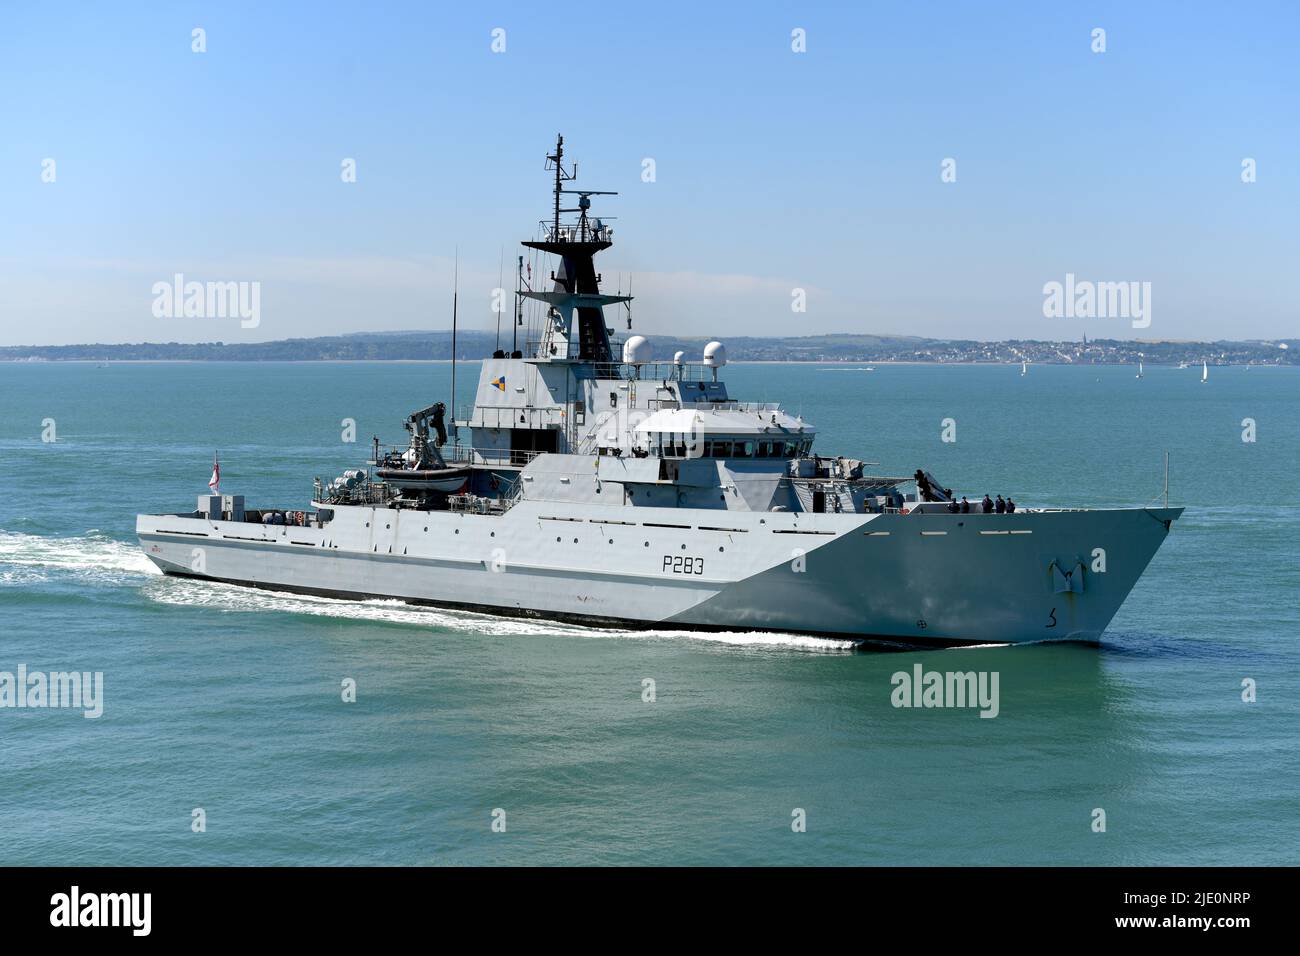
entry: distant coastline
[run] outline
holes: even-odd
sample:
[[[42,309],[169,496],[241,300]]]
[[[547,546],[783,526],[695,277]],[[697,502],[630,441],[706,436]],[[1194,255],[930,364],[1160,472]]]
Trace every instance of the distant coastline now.
[[[725,337],[731,361],[818,364],[990,364],[1135,365],[1140,360],[1151,366],[1207,363],[1211,365],[1300,365],[1300,340],[1202,342],[1097,340],[1086,341],[1009,340],[996,342],[843,334],[794,337]],[[252,343],[163,343],[0,346],[0,362],[209,362],[213,361],[346,362],[446,362],[451,360],[451,331],[371,333]],[[687,361],[698,361],[707,339],[651,334],[650,339],[656,360],[669,362],[676,351],[684,352]],[[457,337],[457,360],[474,361],[490,357],[498,343],[493,333],[461,330]]]
[[[21,365],[155,365],[189,364],[198,365],[227,363],[238,364],[368,364],[381,363],[395,365],[415,364],[450,365],[451,359],[270,359],[260,360],[238,359],[75,359],[10,359],[0,357],[0,364]],[[953,368],[1018,365],[1019,361],[1007,362],[976,360],[962,362],[882,359],[870,361],[871,368],[830,368],[826,366],[850,366],[868,364],[860,361],[795,359],[728,359],[728,365],[804,365],[828,371],[875,371],[877,367],[936,366]],[[1297,362],[1211,362],[1210,367],[1266,367],[1288,368],[1300,366]],[[1075,366],[1093,368],[1133,366],[1137,363],[1117,361],[1072,363],[1058,362],[1037,363],[1041,365]],[[1146,366],[1152,369],[1181,368],[1171,363],[1162,363],[1144,359]],[[459,363],[472,363],[484,361],[484,356],[458,358]],[[1195,367],[1199,372],[1199,361]]]

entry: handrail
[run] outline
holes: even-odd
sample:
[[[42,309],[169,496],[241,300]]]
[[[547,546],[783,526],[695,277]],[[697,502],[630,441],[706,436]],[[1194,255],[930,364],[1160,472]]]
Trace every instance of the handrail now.
[[[737,411],[747,413],[769,413],[782,411],[782,406],[778,403],[746,402],[728,400],[726,401],[701,401],[680,403],[680,408],[684,410],[713,411]]]
[[[629,380],[660,381],[664,380],[697,381],[712,380],[715,368],[699,362],[689,362],[655,361],[633,364],[620,361],[580,363],[570,355],[567,360],[577,365],[590,367],[592,378],[612,380]],[[547,347],[553,342],[558,345],[563,341],[563,336],[557,333],[550,337],[526,339],[523,351],[525,355],[543,359],[550,358]],[[617,356],[618,351],[611,342]]]
[[[444,455],[449,462],[463,462],[476,465],[481,464],[507,464],[511,466],[525,466],[543,452],[535,450],[492,448],[484,448],[457,443],[446,447],[451,449],[451,456]]]

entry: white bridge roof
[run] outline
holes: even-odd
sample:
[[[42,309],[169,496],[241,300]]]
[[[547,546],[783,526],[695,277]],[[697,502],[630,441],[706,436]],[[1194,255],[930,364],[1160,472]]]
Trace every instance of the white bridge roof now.
[[[799,419],[790,416],[775,406],[744,406],[733,408],[717,405],[661,410],[650,415],[635,427],[635,433],[696,433],[730,435],[812,435],[816,429]]]

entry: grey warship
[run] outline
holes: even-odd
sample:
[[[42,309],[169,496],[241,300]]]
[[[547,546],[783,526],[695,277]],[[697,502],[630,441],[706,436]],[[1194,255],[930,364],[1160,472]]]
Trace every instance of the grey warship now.
[[[518,263],[511,351],[499,349],[481,364],[474,403],[459,417],[436,401],[407,416],[405,445],[386,449],[375,439],[369,462],[327,482],[316,478],[313,500],[301,510],[246,507],[242,495],[203,495],[194,511],[137,516],[137,534],[145,554],[163,573],[268,589],[354,599],[397,599],[411,603],[624,628],[768,631],[909,644],[966,644],[1099,639],[1183,510],[1164,506],[1105,509],[1036,506],[1005,513],[962,512],[939,480],[921,469],[910,476],[873,475],[863,460],[815,452],[816,427],[779,406],[733,399],[723,379],[726,348],[712,341],[698,360],[655,360],[644,336],[617,337],[605,309],[631,324],[631,295],[602,293],[594,257],[613,246],[613,228],[591,212],[592,198],[610,192],[576,189],[576,167],[565,164],[562,136],[546,160],[553,177],[553,204]]]

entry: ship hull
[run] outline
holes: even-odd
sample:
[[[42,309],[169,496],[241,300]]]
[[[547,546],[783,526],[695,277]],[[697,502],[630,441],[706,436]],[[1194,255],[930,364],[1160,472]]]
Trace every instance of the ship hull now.
[[[884,515],[714,512],[688,514],[669,508],[620,509],[606,517],[556,503],[523,501],[503,514],[400,511],[378,507],[338,507],[324,528],[266,526],[175,515],[140,515],[136,527],[144,553],[165,573],[261,588],[344,598],[387,598],[422,604],[619,627],[770,631],[923,644],[1015,643],[1044,640],[1098,640],[1151,559],[1182,509],[1136,509],[1019,512],[1013,515]]]

